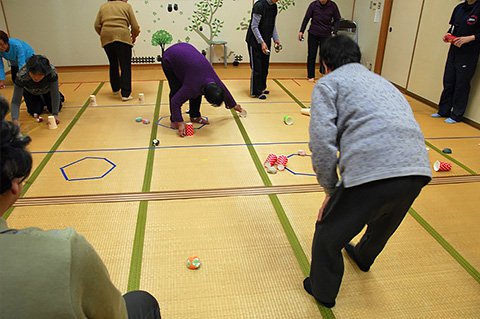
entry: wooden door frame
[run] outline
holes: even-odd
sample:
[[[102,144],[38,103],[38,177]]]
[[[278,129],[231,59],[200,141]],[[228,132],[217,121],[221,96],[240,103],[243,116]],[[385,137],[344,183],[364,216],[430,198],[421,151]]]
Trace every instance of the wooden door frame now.
[[[389,23],[390,25],[391,12],[394,0],[385,0],[383,6],[383,10],[378,43],[376,57],[375,61],[374,72],[378,74],[381,74],[383,63],[388,33]]]

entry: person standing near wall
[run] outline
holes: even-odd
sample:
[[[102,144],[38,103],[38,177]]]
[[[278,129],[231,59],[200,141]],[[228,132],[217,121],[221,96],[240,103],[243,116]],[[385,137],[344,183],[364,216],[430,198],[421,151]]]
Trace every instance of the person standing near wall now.
[[[15,82],[16,76],[19,69],[23,67],[28,59],[35,53],[31,46],[22,40],[11,38],[3,31],[0,31],[0,57],[9,61],[10,62],[11,70],[12,82]],[[3,61],[0,58],[0,89],[5,87],[5,74]]]
[[[443,80],[443,91],[440,98],[438,113],[431,114],[435,118],[446,117],[445,123],[452,124],[462,121],[465,112],[467,107],[470,90],[470,84],[475,72],[480,53],[480,1],[476,0],[465,0],[464,2],[457,5],[452,14],[450,22],[451,26],[448,31],[443,37],[443,41],[451,43],[448,53]]]
[[[258,0],[253,6],[250,24],[247,32],[246,39],[250,60],[251,73],[250,90],[250,96],[264,100],[269,92],[267,89],[267,80],[271,48],[272,37],[276,46],[280,46],[280,40],[275,26],[275,22],[278,11],[277,4],[278,0]]]
[[[307,24],[311,20],[310,27],[308,31],[308,46],[307,69],[307,76],[309,81],[313,82],[315,79],[315,64],[317,52],[319,52],[320,73],[324,74],[323,66],[321,56],[321,49],[324,42],[334,34],[336,34],[341,16],[336,3],[330,0],[315,0],[309,5],[302,23],[298,36],[299,41],[304,41],[304,34]]]
[[[121,90],[122,101],[127,101],[132,99],[131,92],[132,92],[131,77],[131,66],[132,48],[140,32],[140,28],[137,21],[131,6],[126,0],[107,0],[109,1],[101,6],[97,15],[94,25],[96,31],[100,36],[102,46],[105,51],[109,61],[109,70],[110,82],[112,90],[115,95]],[[118,71],[120,66],[121,73]]]
[[[423,135],[407,100],[391,83],[360,64],[361,54],[358,46],[350,37],[341,35],[328,39],[325,43],[322,57],[326,73],[317,83],[312,94],[311,120],[309,129],[312,164],[318,181],[327,194],[319,210],[312,247],[311,275],[304,280],[304,289],[326,307],[333,307],[342,281],[344,265],[341,251],[344,247],[347,253],[362,271],[368,271],[404,218],[411,205],[422,189],[431,180],[431,171]],[[355,247],[349,242],[367,226],[366,232]]]

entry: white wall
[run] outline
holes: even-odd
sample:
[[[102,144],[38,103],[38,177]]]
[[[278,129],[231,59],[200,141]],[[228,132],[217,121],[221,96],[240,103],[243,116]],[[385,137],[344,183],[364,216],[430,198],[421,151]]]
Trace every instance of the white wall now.
[[[98,8],[104,1],[98,0],[10,0],[3,0],[11,37],[19,38],[30,44],[38,54],[44,54],[51,60],[54,65],[85,65],[104,64],[108,63],[104,53],[100,46],[99,39],[94,30],[93,25]]]
[[[375,62],[378,44],[382,15],[384,4],[384,0],[378,0],[374,1],[368,0],[356,0],[354,8],[354,20],[356,21],[358,29],[358,41],[362,54],[362,63],[372,70],[375,65]],[[381,8],[379,14],[375,15],[378,8],[378,2]],[[374,2],[376,6],[371,5]]]
[[[8,32],[5,19],[4,17],[4,13],[2,8],[0,5],[0,29],[8,34]],[[7,62],[8,61],[3,60],[4,65],[4,69],[6,73],[10,68],[10,67]]]
[[[37,53],[44,54],[57,66],[88,65],[104,65],[108,63],[105,55],[100,46],[99,38],[92,26],[98,10],[105,0],[3,0],[12,37],[20,38],[31,44]],[[175,42],[188,41],[200,49],[208,48],[206,42],[196,33],[188,30],[195,5],[202,0],[130,0],[142,30],[134,50],[135,56],[156,56],[161,49],[151,46],[151,36],[156,30],[164,29],[171,33]],[[228,40],[229,61],[233,61],[235,53],[243,55],[244,61],[248,60],[245,38],[246,32],[245,27],[241,23],[248,23],[251,13],[252,1],[238,0],[224,0],[223,6],[217,10],[215,17],[224,22],[221,32],[216,39]],[[272,54],[271,62],[298,62],[305,63],[307,48],[305,42],[300,43],[297,39],[298,30],[306,10],[312,0],[298,0],[277,16],[277,27],[284,50],[279,54]],[[353,0],[335,0],[343,16],[351,20]],[[223,52],[217,47],[215,60],[221,61]],[[178,10],[168,11],[168,4],[178,4]],[[208,28],[204,26],[203,34],[209,36]]]

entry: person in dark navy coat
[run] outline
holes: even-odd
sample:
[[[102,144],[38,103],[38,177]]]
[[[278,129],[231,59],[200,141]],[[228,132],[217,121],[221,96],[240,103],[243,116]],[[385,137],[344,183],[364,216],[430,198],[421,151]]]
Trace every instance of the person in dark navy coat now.
[[[440,99],[438,112],[431,115],[436,118],[445,117],[445,123],[452,124],[462,121],[465,112],[467,107],[470,90],[470,82],[474,75],[480,52],[480,1],[476,0],[466,0],[457,5],[453,11],[448,32],[443,36],[443,41],[451,43],[447,58],[443,80],[443,91]]]

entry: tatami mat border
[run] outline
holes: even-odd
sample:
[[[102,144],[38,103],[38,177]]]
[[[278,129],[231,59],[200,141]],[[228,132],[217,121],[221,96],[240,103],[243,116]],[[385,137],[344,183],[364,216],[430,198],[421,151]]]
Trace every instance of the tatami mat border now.
[[[109,194],[76,195],[64,196],[40,197],[27,197],[18,199],[14,206],[18,207],[48,205],[54,205],[92,203],[125,202],[134,201],[153,201],[187,199],[240,196],[249,196],[279,194],[307,193],[312,192],[322,192],[324,189],[317,184],[301,184],[299,185],[261,186],[250,187],[230,188],[183,190],[148,192],[140,192]],[[468,175],[466,176],[438,177],[432,179],[429,185],[436,185],[466,183],[480,182],[480,175],[472,176]]]
[[[451,161],[459,166],[468,172],[473,175],[474,175],[478,174],[473,170],[468,167],[464,164],[460,162],[451,156],[443,152],[431,143],[425,140],[425,144],[429,147],[433,149],[440,154]]]
[[[142,200],[139,205],[132,253],[127,291],[138,290],[140,286],[141,273],[146,223],[148,208],[148,201]],[[151,148],[148,152],[146,163],[143,186],[141,191],[145,193],[150,191],[153,170],[153,166],[155,155],[155,150]],[[161,100],[164,80],[159,82],[157,93],[157,96],[153,118],[154,123],[158,122]],[[158,125],[152,125],[150,140],[151,141],[157,137]]]
[[[412,208],[410,208],[409,212],[412,217],[435,239],[457,262],[480,284],[480,273],[446,240],[424,219]]]
[[[276,194],[270,194],[269,198],[274,208],[294,253],[295,256],[304,275],[308,276],[310,272],[310,263],[290,222],[285,212],[281,203]],[[255,148],[251,145],[247,145],[248,149],[257,169],[257,170],[263,181],[265,186],[273,186],[257,154]],[[240,131],[246,144],[251,144],[251,141],[246,130],[237,113],[232,108],[231,112]],[[325,307],[317,302],[317,306],[321,314],[324,319],[336,319],[331,309]]]
[[[279,79],[274,79],[274,82],[282,88],[301,108],[307,108],[296,96],[289,91],[286,87],[282,85],[280,81],[277,80]]]
[[[53,155],[54,151],[58,148],[65,139],[74,126],[85,111],[89,104],[89,97],[82,107],[75,116],[59,137],[51,149],[51,153],[48,153],[32,174],[30,176],[23,187],[21,195],[22,198],[39,175],[49,161]],[[3,216],[5,220],[9,217],[15,207],[14,205],[7,210]],[[105,83],[102,81],[92,93],[95,96]]]

